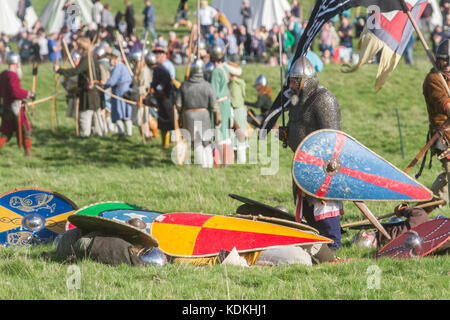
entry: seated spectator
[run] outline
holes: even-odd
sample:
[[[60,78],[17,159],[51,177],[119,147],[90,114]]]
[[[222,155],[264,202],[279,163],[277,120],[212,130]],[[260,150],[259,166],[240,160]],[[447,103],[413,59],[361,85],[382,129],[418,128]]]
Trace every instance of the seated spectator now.
[[[129,52],[133,52],[138,50],[142,50],[143,49],[143,45],[140,40],[138,35],[134,33],[132,33],[129,38],[127,45]]]
[[[168,50],[168,58],[174,63],[178,65],[182,64],[181,47],[180,42],[178,38],[176,33],[170,30],[169,34],[169,38],[167,50]],[[189,38],[188,41],[189,43]]]
[[[279,28],[277,24],[274,24],[268,34],[268,37],[266,43],[268,49],[274,49],[278,48],[278,33],[280,32]]]
[[[325,64],[329,64],[333,62],[331,52],[331,51],[327,49],[322,52],[322,54],[321,59],[324,65]]]
[[[221,47],[223,51],[225,48],[225,44],[224,40],[220,37],[220,35],[218,31],[215,31],[213,35],[212,41],[211,44],[212,47],[216,46],[216,45]]]
[[[432,48],[433,52],[436,52],[437,48],[441,42],[444,38],[443,31],[441,26],[437,25],[431,34],[432,44]]]
[[[443,32],[445,39],[449,39],[450,37],[450,14],[448,14],[444,17]]]
[[[182,41],[180,45],[180,53],[182,58],[183,64],[187,64],[188,62],[189,47],[190,43],[189,42],[190,38],[189,35],[184,35],[182,39]]]
[[[154,45],[154,47],[156,47],[167,48],[168,44],[167,39],[166,41],[163,35],[158,35],[157,40]]]
[[[245,25],[241,25],[240,27],[239,25],[239,37],[237,38],[237,42],[239,47],[239,51],[241,56],[244,61],[246,60],[246,57],[250,55],[251,47],[251,36],[247,31],[247,29]]]
[[[238,61],[239,48],[236,36],[232,31],[233,30],[228,30],[228,33],[226,37],[228,46],[227,49],[227,57],[229,61],[236,62]]]
[[[18,42],[19,52],[21,58],[21,62],[24,64],[29,63],[32,56],[32,48],[33,44],[32,39],[32,34],[27,32],[20,33],[20,37]]]
[[[352,41],[353,35],[352,30],[352,26],[349,24],[348,19],[345,15],[341,17],[341,22],[340,26],[338,30],[338,34],[340,39],[340,45],[345,47],[348,48],[352,48]]]
[[[355,17],[354,21],[355,31],[355,36],[358,38],[360,38],[362,32],[366,23],[366,17],[361,16],[359,17]]]
[[[325,51],[329,51],[327,53],[332,55],[333,49],[334,51],[333,44],[333,39],[331,30],[330,26],[330,22],[326,23],[325,23],[322,29],[319,40],[319,49],[323,56]]]
[[[210,25],[208,29],[207,36],[206,34],[205,39],[207,39],[208,46],[212,47],[212,43],[214,38],[214,34],[216,31],[216,27],[214,25]]]
[[[265,57],[266,53],[266,48],[265,43],[262,37],[261,37],[259,29],[254,29],[254,33],[253,33],[251,45],[250,56],[254,57],[256,62],[261,62],[261,60]]]
[[[300,4],[299,4],[297,0],[293,0],[291,6],[291,12],[290,10],[291,15],[300,21],[302,20],[302,8]]]
[[[290,55],[291,51],[291,50],[294,46],[296,39],[294,35],[287,29],[285,25],[281,25],[280,28],[280,30],[282,37],[283,48],[284,52]]]
[[[265,43],[266,43],[268,38],[269,34],[265,26],[263,24],[260,28],[260,35]]]
[[[48,49],[49,55],[48,53],[49,60],[53,62],[60,61],[61,61],[62,55],[62,49],[59,34],[57,33],[53,33],[50,37],[48,41]]]
[[[44,31],[41,31],[39,34],[37,42],[39,47],[39,51],[40,61],[42,62],[46,62],[48,59],[49,51],[48,44],[48,40]]]
[[[89,30],[85,31],[85,36],[89,38],[93,42],[97,35],[97,31],[94,27],[94,24],[92,23],[88,23],[87,27],[89,28],[87,29]]]

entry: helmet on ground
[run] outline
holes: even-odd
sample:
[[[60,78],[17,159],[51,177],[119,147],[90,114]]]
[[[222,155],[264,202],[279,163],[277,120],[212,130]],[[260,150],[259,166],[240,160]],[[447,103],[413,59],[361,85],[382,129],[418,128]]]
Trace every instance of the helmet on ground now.
[[[167,264],[167,259],[163,252],[158,248],[154,247],[143,254],[141,257],[142,262],[146,265],[149,264],[154,265],[163,266]]]
[[[21,59],[19,54],[13,51],[9,52],[6,58],[6,63],[9,65],[17,64],[21,62]]]
[[[370,231],[366,232],[364,231],[360,231],[353,237],[352,241],[352,245],[361,246],[361,247],[370,248],[375,248],[376,246],[376,236],[374,231]]]
[[[268,81],[265,75],[260,75],[255,79],[254,86],[259,85],[263,86],[267,86],[268,82]]]

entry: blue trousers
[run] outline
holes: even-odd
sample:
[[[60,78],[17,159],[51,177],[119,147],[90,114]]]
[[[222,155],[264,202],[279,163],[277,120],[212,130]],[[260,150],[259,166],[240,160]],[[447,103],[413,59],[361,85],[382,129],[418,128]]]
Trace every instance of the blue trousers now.
[[[146,35],[149,30],[150,32],[152,37],[152,41],[156,41],[157,40],[157,36],[155,28],[153,24],[149,24],[148,26],[143,28],[143,33],[142,40],[144,40]]]
[[[305,200],[303,200],[303,218],[306,220],[307,224],[313,227],[319,231],[322,236],[332,239],[334,242],[328,246],[333,250],[339,250],[341,246],[341,233],[340,216],[332,217],[317,221],[314,219],[313,208],[309,206],[308,202]]]

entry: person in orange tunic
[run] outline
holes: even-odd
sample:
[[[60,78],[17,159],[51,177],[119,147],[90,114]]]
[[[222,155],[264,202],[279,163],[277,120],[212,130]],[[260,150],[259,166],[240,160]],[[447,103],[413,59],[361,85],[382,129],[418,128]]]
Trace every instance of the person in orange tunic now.
[[[429,122],[429,135],[432,136],[436,131],[440,131],[440,136],[431,149],[433,154],[438,154],[445,172],[441,173],[436,179],[431,188],[435,196],[445,200],[449,206],[449,191],[448,184],[450,173],[450,132],[447,124],[450,113],[450,40],[444,40],[437,49],[436,54],[436,68],[432,68],[425,78],[423,85],[423,93],[427,107]]]

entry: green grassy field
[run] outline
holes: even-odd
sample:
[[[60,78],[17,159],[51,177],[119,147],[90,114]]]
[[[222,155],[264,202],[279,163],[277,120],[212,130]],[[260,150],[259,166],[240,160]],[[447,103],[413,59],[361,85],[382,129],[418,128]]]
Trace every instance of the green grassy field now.
[[[68,265],[41,257],[42,252],[55,250],[50,246],[15,248],[0,248],[0,299],[156,299],[160,300],[191,299],[195,300],[214,299],[341,299],[346,300],[369,299],[450,299],[448,256],[431,257],[401,261],[386,259],[374,261],[375,250],[351,247],[350,243],[355,231],[350,231],[343,235],[343,246],[337,256],[356,259],[340,265],[298,266],[285,266],[269,268],[243,268],[219,265],[203,267],[181,264],[158,267],[133,268],[128,266],[110,267],[89,261],[79,262],[81,281],[80,289],[69,289],[67,284],[72,274]],[[185,211],[232,215],[240,203],[228,197],[228,193],[236,193],[272,205],[284,204],[291,212],[295,210],[292,197],[290,173],[293,153],[277,142],[279,153],[279,167],[275,175],[262,175],[260,171],[270,165],[261,163],[231,166],[225,169],[203,170],[193,165],[178,167],[170,161],[170,151],[161,151],[159,139],[145,145],[141,141],[136,127],[132,138],[121,140],[114,136],[81,139],[76,137],[74,120],[65,117],[65,101],[61,95],[57,102],[56,133],[51,132],[50,103],[38,105],[33,120],[33,159],[25,158],[13,140],[0,150],[0,193],[19,187],[37,187],[53,190],[67,196],[80,207],[102,201],[125,201],[163,212]],[[422,82],[431,65],[418,49],[415,66],[408,66],[401,62],[381,91],[375,95],[373,88],[377,66],[370,65],[353,74],[342,74],[338,65],[328,65],[319,76],[321,82],[335,94],[341,106],[343,119],[343,130],[399,168],[404,169],[425,144],[428,121],[422,90]],[[256,100],[256,93],[251,85],[258,74],[266,74],[275,92],[279,91],[279,70],[265,65],[246,65],[242,76],[247,82],[248,100]],[[51,65],[47,64],[39,68],[38,99],[48,96],[54,91],[54,78]],[[345,203],[345,214],[342,218],[342,224],[359,220],[364,217],[352,203]],[[438,161],[434,159],[432,170],[425,169],[419,181],[429,187],[441,169]],[[397,203],[368,203],[369,208],[377,215],[391,212]],[[406,157],[401,155],[396,115],[395,109],[399,110]],[[31,88],[31,67],[24,66],[23,88]],[[184,68],[178,68],[176,77],[181,80],[184,75]],[[380,285],[374,287],[372,281],[375,274],[379,276]],[[450,213],[446,210],[434,210],[432,216]],[[175,1],[163,1],[174,7]],[[416,166],[411,175],[418,171]]]

